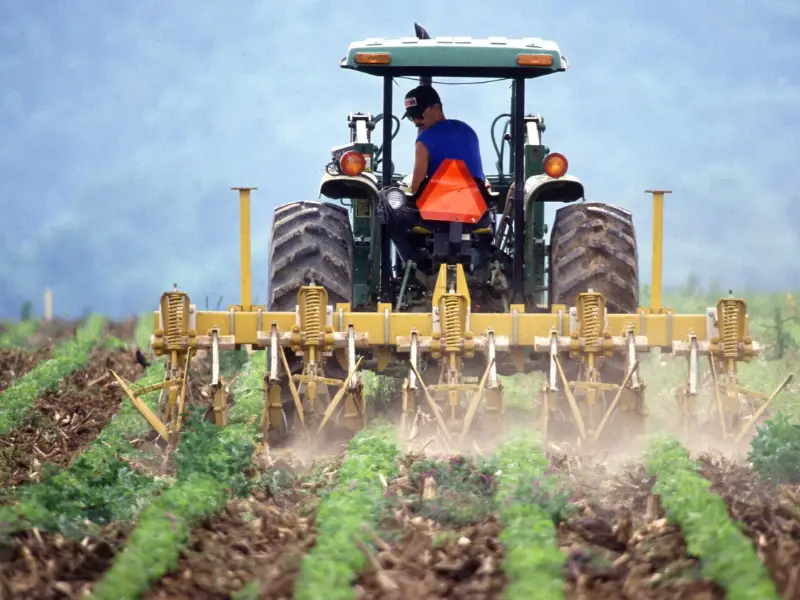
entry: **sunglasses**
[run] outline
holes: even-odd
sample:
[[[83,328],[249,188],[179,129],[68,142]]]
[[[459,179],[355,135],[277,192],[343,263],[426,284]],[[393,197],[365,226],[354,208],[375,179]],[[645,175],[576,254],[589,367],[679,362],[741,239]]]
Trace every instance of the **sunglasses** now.
[[[407,115],[407,119],[413,122],[415,122],[424,118],[425,114],[430,107],[429,105],[428,107],[426,107],[420,112],[416,114],[411,114]]]

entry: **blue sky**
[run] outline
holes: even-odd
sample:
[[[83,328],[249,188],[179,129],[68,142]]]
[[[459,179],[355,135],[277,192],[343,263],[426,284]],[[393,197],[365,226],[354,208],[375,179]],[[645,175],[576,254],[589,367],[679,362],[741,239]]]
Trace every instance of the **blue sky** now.
[[[349,110],[381,112],[379,79],[341,70],[337,65],[352,40],[413,34],[413,21],[421,21],[433,35],[533,36],[556,40],[570,63],[569,71],[527,84],[527,111],[541,113],[547,122],[546,143],[570,159],[570,172],[584,180],[588,199],[620,204],[633,210],[639,238],[642,279],[650,278],[651,202],[645,188],[667,187],[664,283],[679,286],[690,274],[734,288],[784,289],[800,285],[800,216],[800,4],[795,0],[556,2],[496,2],[420,0],[333,3],[320,1],[199,3],[185,0],[2,2],[0,3],[0,201],[6,224],[0,231],[0,318],[17,316],[26,297],[41,311],[43,288],[54,289],[56,313],[76,315],[88,307],[114,317],[154,308],[161,293],[176,282],[202,306],[205,294],[231,302],[238,300],[238,200],[232,186],[259,186],[253,197],[253,295],[261,301],[265,298],[268,238],[272,212],[279,203],[314,198],[331,147],[347,142]],[[506,83],[440,88],[447,116],[468,120],[480,134],[487,170],[495,163],[488,130],[494,116],[509,107]],[[413,133],[407,124],[396,140],[395,161],[400,171],[411,169]],[[400,93],[414,84],[401,80]]]

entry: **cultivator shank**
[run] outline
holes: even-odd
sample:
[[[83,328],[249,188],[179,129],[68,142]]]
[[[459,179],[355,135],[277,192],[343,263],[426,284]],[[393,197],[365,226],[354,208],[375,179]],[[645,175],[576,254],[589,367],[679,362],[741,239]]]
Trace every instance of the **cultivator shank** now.
[[[151,344],[155,354],[167,357],[164,382],[134,389],[112,369],[112,373],[132,402],[153,428],[160,439],[174,446],[181,428],[185,405],[189,394],[190,367],[192,359],[200,348],[212,351],[212,379],[210,386],[213,397],[211,409],[214,422],[219,426],[227,426],[227,391],[219,374],[219,354],[220,348],[218,332],[214,330],[209,331],[209,342],[198,346],[196,329],[192,327],[194,307],[190,305],[189,296],[175,287],[172,291],[163,294],[161,300]],[[161,391],[158,406],[160,417],[147,406],[140,396],[154,391]]]
[[[716,415],[711,420],[710,425],[716,437],[738,444],[767,412],[773,400],[788,384],[794,376],[788,375],[776,389],[769,395],[743,387],[739,384],[738,362],[748,362],[759,353],[757,345],[748,334],[746,306],[744,300],[736,298],[720,299],[715,308],[709,308],[706,316],[709,338],[702,340],[692,333],[687,341],[673,343],[673,353],[677,356],[685,356],[688,360],[688,375],[686,385],[678,390],[677,395],[680,425],[685,436],[689,437],[698,430],[699,423],[697,401],[701,394],[701,387],[699,383],[699,357],[707,357],[711,379],[711,389],[706,391],[713,397]]]

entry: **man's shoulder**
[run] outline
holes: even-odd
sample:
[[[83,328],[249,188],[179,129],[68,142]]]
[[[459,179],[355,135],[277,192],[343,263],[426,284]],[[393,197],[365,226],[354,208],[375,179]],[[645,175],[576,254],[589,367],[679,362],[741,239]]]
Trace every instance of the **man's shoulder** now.
[[[447,123],[448,122],[451,129],[456,130],[466,131],[474,134],[475,130],[466,122],[458,119],[447,119]]]
[[[470,125],[463,121],[456,119],[446,119],[433,127],[421,133],[419,138],[428,137],[426,134],[431,135],[447,135],[455,132],[456,134],[478,137],[475,131]]]

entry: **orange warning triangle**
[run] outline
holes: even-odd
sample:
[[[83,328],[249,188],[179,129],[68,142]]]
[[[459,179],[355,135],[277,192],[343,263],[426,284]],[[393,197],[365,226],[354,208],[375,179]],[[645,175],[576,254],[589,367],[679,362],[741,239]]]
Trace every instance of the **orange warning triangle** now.
[[[432,177],[422,194],[417,201],[417,206],[423,219],[428,220],[469,223],[474,224],[482,217],[486,210],[486,204],[480,191],[463,160],[445,159]]]

